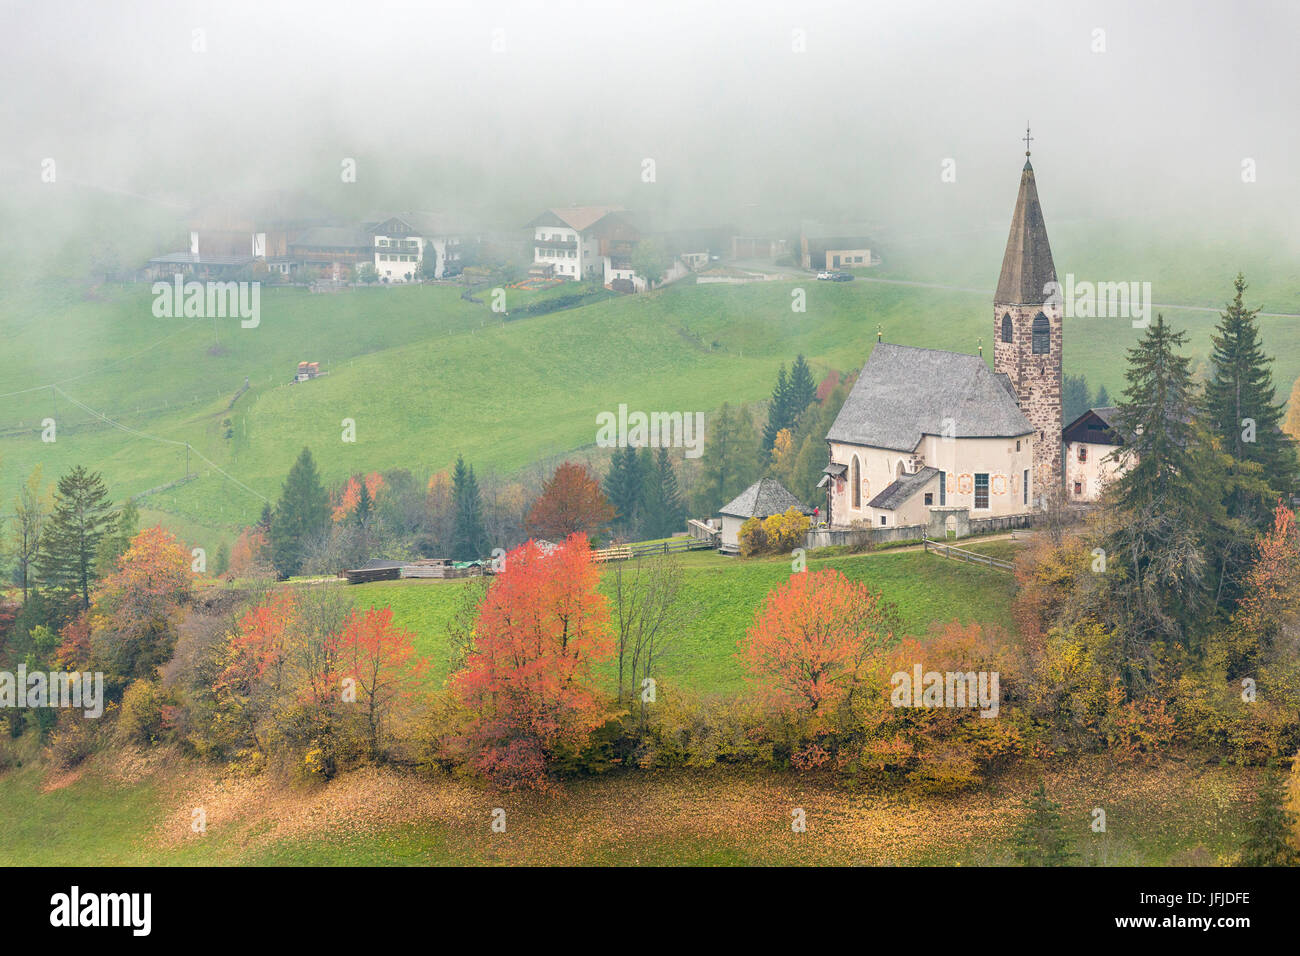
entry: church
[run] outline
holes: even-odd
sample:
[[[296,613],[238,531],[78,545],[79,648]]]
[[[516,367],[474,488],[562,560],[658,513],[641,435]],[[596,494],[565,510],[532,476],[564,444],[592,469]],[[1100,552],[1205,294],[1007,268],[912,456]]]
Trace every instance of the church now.
[[[993,305],[994,355],[992,371],[980,355],[877,343],[828,434],[829,460],[821,485],[827,489],[829,526],[833,529],[926,525],[934,508],[966,510],[970,518],[1014,516],[1031,512],[1051,490],[1060,490],[1062,479],[1062,309],[1058,298],[1049,297],[1057,278],[1028,150]]]

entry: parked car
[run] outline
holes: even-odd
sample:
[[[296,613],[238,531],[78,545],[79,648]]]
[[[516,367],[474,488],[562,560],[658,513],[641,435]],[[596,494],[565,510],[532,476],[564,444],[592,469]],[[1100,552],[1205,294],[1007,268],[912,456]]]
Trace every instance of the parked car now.
[[[834,272],[826,271],[822,271],[817,274],[817,280],[829,280],[833,279]]]
[[[830,277],[832,281],[842,282],[845,281],[853,281],[854,277],[853,274],[846,272],[835,272]]]

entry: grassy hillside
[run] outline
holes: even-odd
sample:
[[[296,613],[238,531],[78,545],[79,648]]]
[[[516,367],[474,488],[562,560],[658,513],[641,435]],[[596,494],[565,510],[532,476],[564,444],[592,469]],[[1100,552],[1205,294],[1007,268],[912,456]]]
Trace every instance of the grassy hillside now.
[[[0,500],[7,502],[24,474],[40,461],[51,478],[77,462],[103,470],[117,499],[154,489],[186,476],[186,443],[195,480],[158,492],[142,503],[149,517],[164,520],[211,553],[274,496],[298,449],[308,444],[331,482],[357,470],[402,466],[424,475],[448,466],[460,452],[479,467],[507,471],[593,444],[596,414],[624,404],[646,410],[709,411],[726,402],[761,402],[770,390],[776,367],[802,351],[817,368],[853,368],[865,361],[880,325],[887,341],[975,352],[977,341],[992,342],[990,294],[875,282],[819,283],[810,279],[736,287],[679,285],[650,295],[609,299],[571,310],[506,323],[486,306],[462,301],[455,286],[362,289],[328,296],[292,289],[265,289],[260,327],[243,330],[236,321],[154,318],[147,285],[81,291],[66,285],[12,287],[0,300]],[[1217,305],[1226,297],[1235,263],[1225,254],[1193,269],[1189,254],[1147,252],[1125,278],[1153,274],[1157,300]],[[1065,368],[1119,394],[1125,353],[1140,334],[1125,320],[1068,320]],[[1243,263],[1271,266],[1258,285],[1271,311],[1300,311],[1300,285],[1273,249]],[[1265,346],[1276,355],[1275,377],[1284,389],[1300,374],[1300,340],[1292,320],[1264,319]],[[1117,254],[1091,236],[1063,230],[1053,239],[1079,263],[1075,274],[1109,276]],[[1206,355],[1214,313],[1165,310],[1174,323],[1188,329],[1195,354]],[[933,277],[939,266],[904,252],[886,275]],[[320,361],[328,376],[303,385],[286,385],[299,360]],[[59,424],[55,444],[40,441],[40,422],[50,416]],[[341,441],[343,419],[356,421],[356,444]],[[791,293],[804,288],[808,310],[791,312]],[[537,296],[507,290],[508,308]],[[970,265],[956,260],[952,271],[960,277]],[[251,388],[230,405],[247,377]]]
[[[745,677],[735,652],[766,594],[789,577],[791,564],[785,559],[745,560],[723,557],[710,552],[695,552],[682,557],[685,580],[683,603],[696,609],[693,622],[672,638],[662,654],[660,680],[706,692],[730,693],[742,689]],[[983,622],[1010,628],[1009,606],[1015,588],[1010,575],[917,552],[908,552],[809,560],[809,568],[834,567],[853,580],[864,581],[898,607],[906,634],[924,634],[931,621]],[[430,679],[441,683],[449,671],[445,629],[456,608],[466,581],[402,581],[349,586],[347,593],[358,608],[391,606],[396,623],[416,633],[416,650],[430,661]],[[615,683],[612,667],[604,675],[611,692]],[[605,572],[602,587],[608,596],[610,571]]]
[[[1095,756],[1051,768],[1024,767],[959,800],[847,789],[813,776],[728,771],[622,774],[571,783],[562,799],[487,790],[453,778],[420,779],[386,770],[360,770],[318,787],[289,786],[268,778],[221,778],[214,769],[160,751],[146,756],[129,753],[100,754],[73,774],[55,774],[33,763],[0,775],[0,865],[450,865],[483,864],[583,865],[983,865],[1012,863],[1012,829],[1023,814],[1022,802],[1043,775],[1084,865],[1230,865],[1244,838],[1256,771],[1171,760],[1159,764],[1116,767]],[[1106,794],[1107,833],[1095,834],[1089,827],[1098,792]],[[806,809],[808,832],[793,835],[789,825],[791,807]],[[508,832],[494,835],[488,825],[493,807],[507,810]],[[208,829],[200,835],[189,829],[193,807],[204,807]]]

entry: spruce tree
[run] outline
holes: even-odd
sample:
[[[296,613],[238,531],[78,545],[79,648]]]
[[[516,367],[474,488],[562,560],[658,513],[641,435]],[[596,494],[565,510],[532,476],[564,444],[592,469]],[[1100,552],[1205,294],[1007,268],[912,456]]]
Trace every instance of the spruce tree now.
[[[1063,416],[1066,424],[1072,422],[1087,411],[1090,407],[1091,397],[1086,377],[1065,374],[1062,392]]]
[[[1229,515],[1245,517],[1257,531],[1264,531],[1271,520],[1273,503],[1288,492],[1297,469],[1295,446],[1281,430],[1285,406],[1278,402],[1270,368],[1274,360],[1263,352],[1256,317],[1260,309],[1247,309],[1243,303],[1247,284],[1240,273],[1234,281],[1234,295],[1211,338],[1210,378],[1205,387],[1201,411],[1204,426],[1221,441],[1221,447],[1239,462],[1255,462],[1270,492],[1263,501],[1245,499],[1239,494],[1226,502]]]
[[[1297,848],[1297,816],[1286,807],[1284,790],[1280,774],[1269,773],[1260,790],[1254,816],[1250,823],[1240,862],[1241,866],[1300,866],[1300,852]]]
[[[82,607],[89,607],[90,587],[106,569],[97,566],[96,558],[102,541],[115,532],[116,520],[101,474],[77,466],[58,480],[52,513],[42,528],[38,564],[41,579],[47,586],[79,595]]]
[[[1111,406],[1111,399],[1105,385],[1099,387],[1091,407],[1098,408],[1104,408]]]
[[[792,367],[788,382],[788,403],[789,425],[793,427],[803,413],[816,399],[817,386],[810,369],[803,355],[799,353]]]
[[[769,403],[767,423],[763,433],[763,450],[768,453],[772,451],[778,431],[790,427],[792,419],[790,386],[784,364],[782,364],[778,373],[778,378]]]
[[[272,516],[270,535],[272,565],[283,578],[300,573],[309,550],[327,532],[331,521],[328,495],[321,483],[314,460],[308,448],[304,447],[289,473]]]
[[[734,408],[724,403],[708,429],[702,459],[701,480],[695,506],[701,513],[712,514],[761,476],[766,456],[750,415],[744,408]]]
[[[480,490],[472,467],[466,465],[462,456],[458,456],[453,475],[452,500],[454,516],[454,526],[452,544],[452,556],[455,560],[470,561],[482,558],[487,550],[486,534],[484,528]]]
[[[668,450],[661,447],[657,452],[651,470],[647,473],[643,533],[650,538],[667,537],[682,530],[686,516],[678,485],[675,471]]]
[[[1114,485],[1121,518],[1108,540],[1106,550],[1120,566],[1107,576],[1107,584],[1121,589],[1111,607],[1122,619],[1114,621],[1130,644],[1126,658],[1130,664],[1150,663],[1150,644],[1159,639],[1185,640],[1184,627],[1202,611],[1209,578],[1203,537],[1207,523],[1218,520],[1218,504],[1211,476],[1205,475],[1193,421],[1195,399],[1189,360],[1177,352],[1186,342],[1186,332],[1172,332],[1160,314],[1137,346],[1129,350],[1124,401],[1119,404],[1116,422],[1124,439],[1127,469]]]
[[[1041,781],[1032,797],[1024,802],[1027,814],[1014,830],[1013,845],[1016,862],[1023,866],[1068,866],[1075,861],[1077,854],[1071,849],[1060,813],[1060,805],[1050,800],[1046,793],[1044,785]]]
[[[621,534],[630,537],[637,535],[644,490],[644,476],[641,459],[637,456],[637,450],[629,445],[614,450],[603,488],[606,497],[615,510],[615,525]]]

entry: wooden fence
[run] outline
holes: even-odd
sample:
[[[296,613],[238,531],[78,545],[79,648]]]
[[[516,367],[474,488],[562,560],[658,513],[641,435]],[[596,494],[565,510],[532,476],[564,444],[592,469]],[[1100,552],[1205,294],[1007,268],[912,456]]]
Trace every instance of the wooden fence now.
[[[618,546],[593,551],[593,558],[598,563],[638,558],[659,555],[674,554],[698,550],[711,550],[714,546],[711,542],[689,537],[679,537],[668,541]]]
[[[975,564],[980,564],[998,570],[1009,572],[1013,570],[1014,566],[1012,562],[1000,559],[943,543],[933,541],[927,538],[924,542],[924,549],[927,553],[932,552],[942,556]]]

